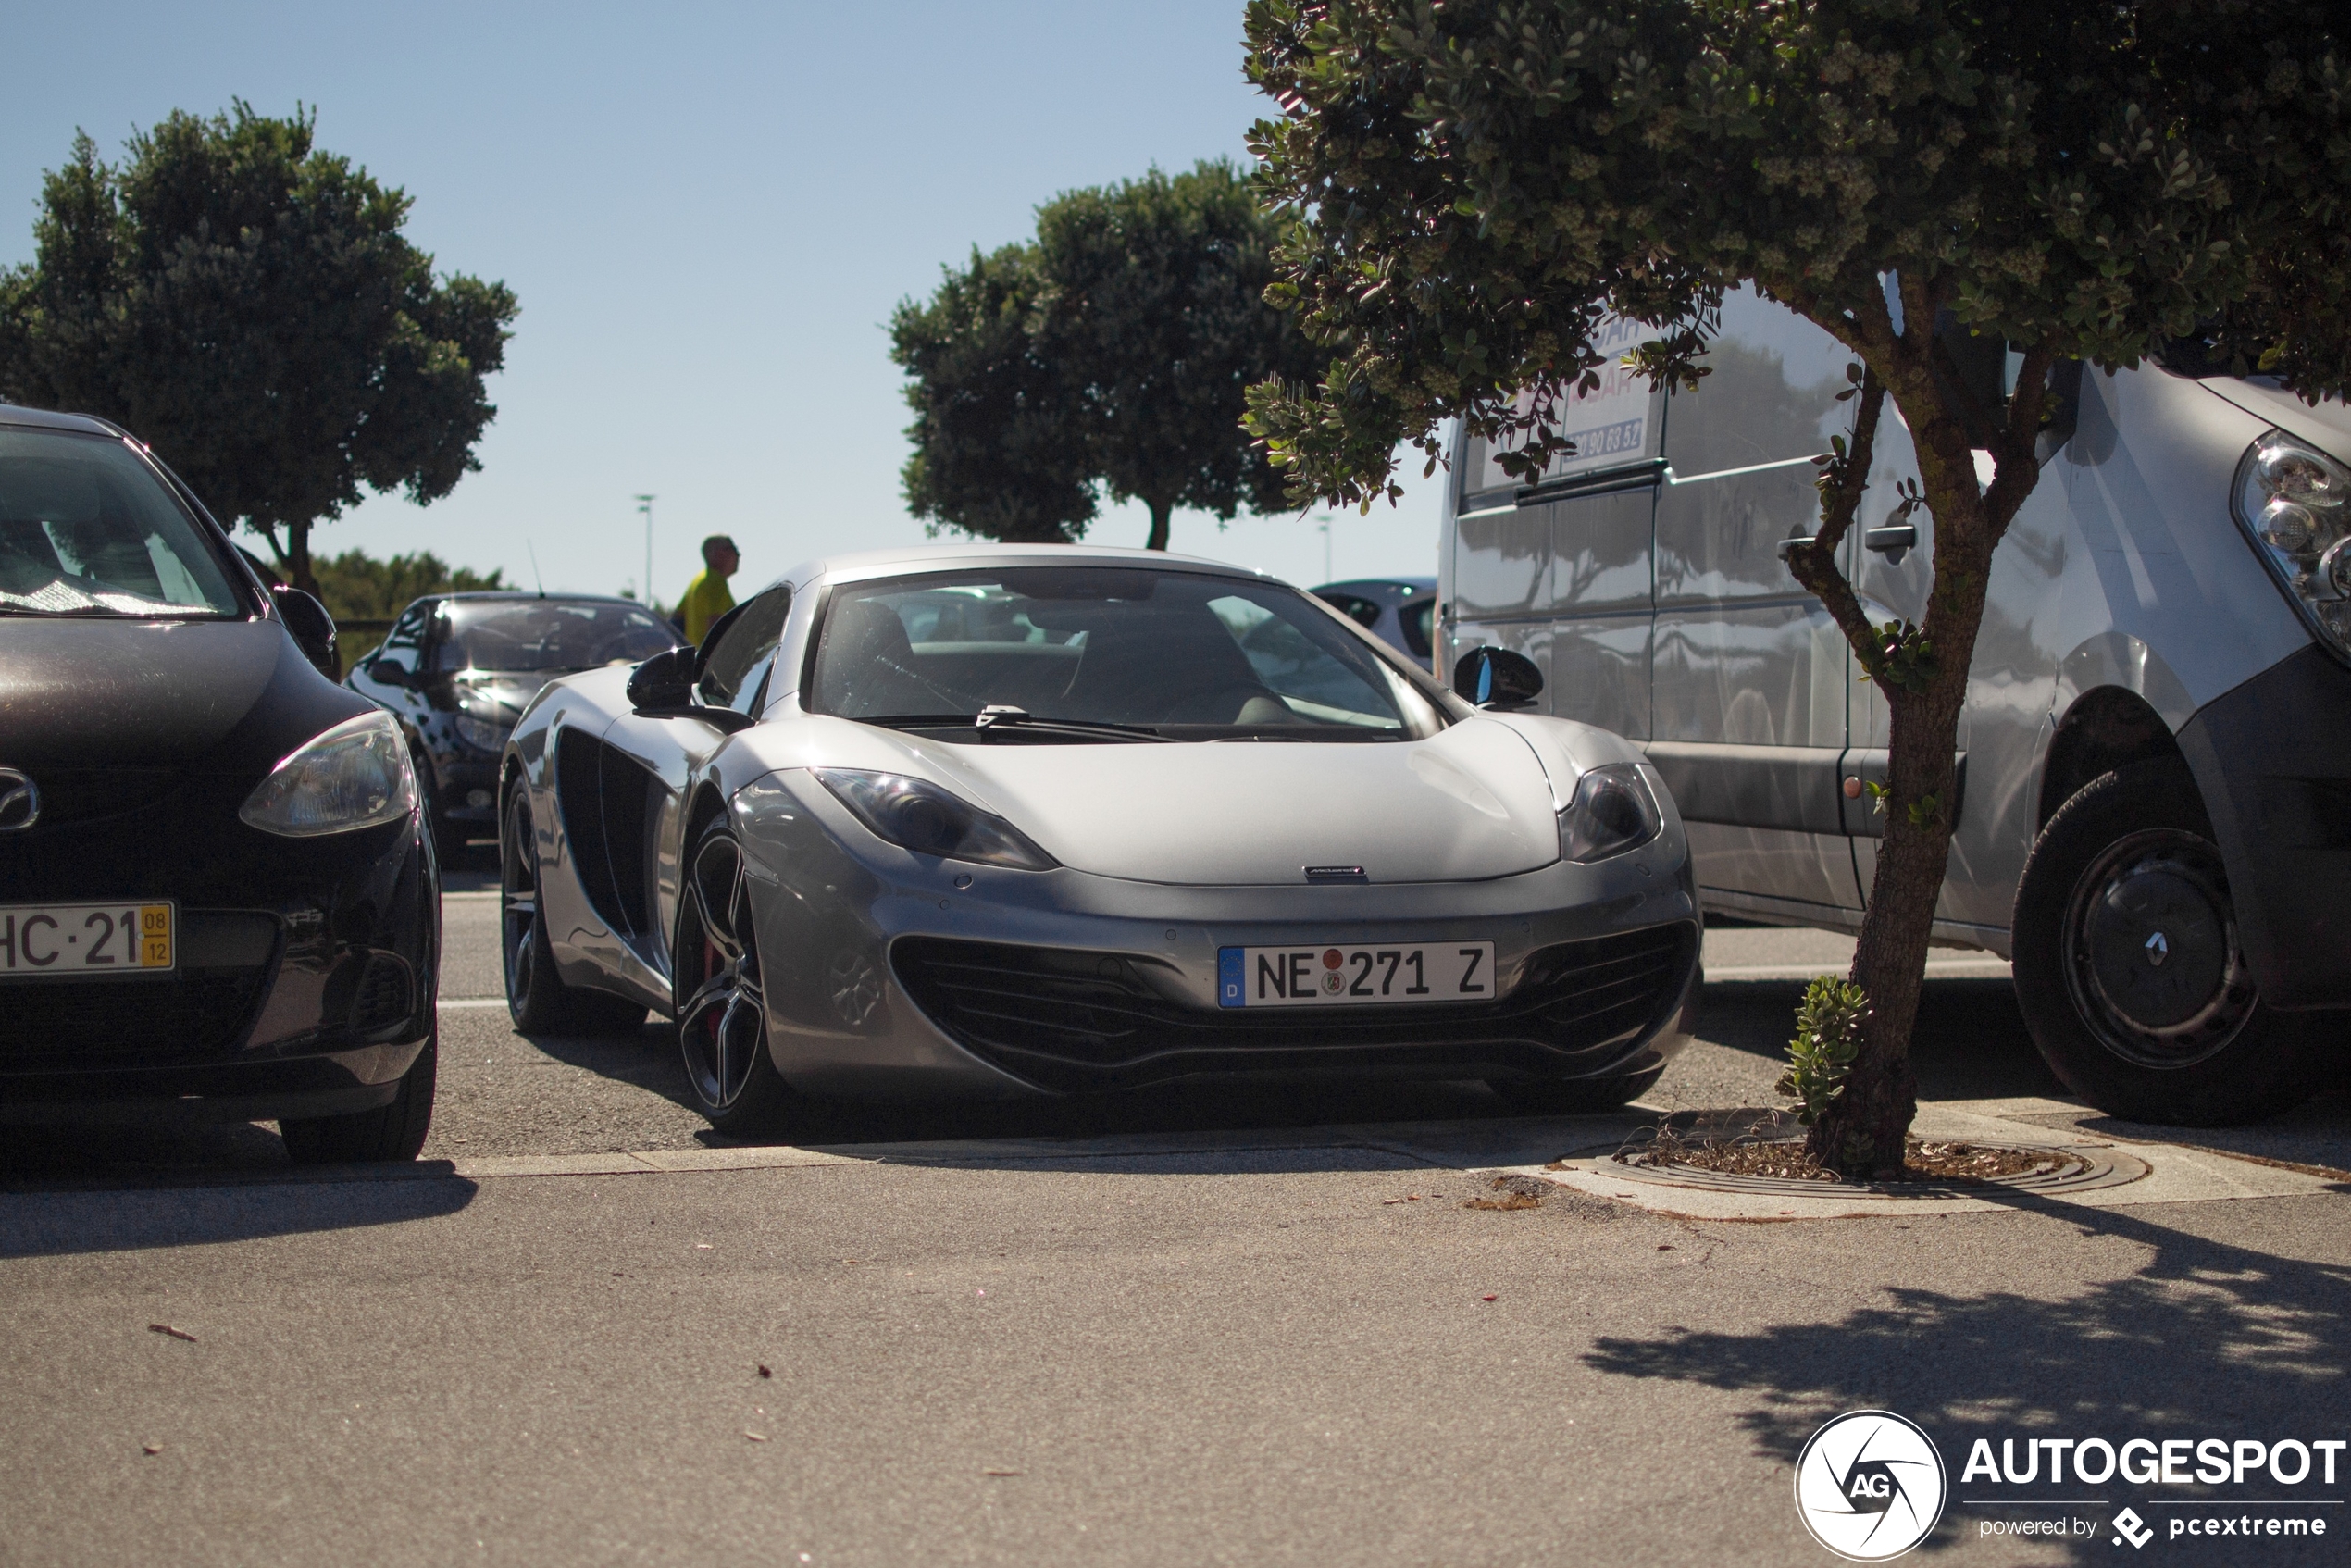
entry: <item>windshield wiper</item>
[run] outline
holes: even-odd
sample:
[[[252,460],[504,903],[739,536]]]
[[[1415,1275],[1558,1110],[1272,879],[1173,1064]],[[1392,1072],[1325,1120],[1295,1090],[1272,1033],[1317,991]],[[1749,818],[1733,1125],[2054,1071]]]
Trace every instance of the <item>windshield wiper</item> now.
[[[989,741],[997,730],[1016,728],[1028,733],[1076,735],[1125,740],[1169,742],[1154,728],[1091,720],[1037,717],[1016,705],[989,704],[972,720],[983,744]]]
[[[983,744],[1000,739],[1016,729],[1024,735],[1079,737],[1101,740],[1167,742],[1171,740],[1152,728],[1090,720],[1038,717],[1016,706],[991,703],[976,716],[964,714],[893,715],[858,717],[856,721],[893,728],[976,728]]]

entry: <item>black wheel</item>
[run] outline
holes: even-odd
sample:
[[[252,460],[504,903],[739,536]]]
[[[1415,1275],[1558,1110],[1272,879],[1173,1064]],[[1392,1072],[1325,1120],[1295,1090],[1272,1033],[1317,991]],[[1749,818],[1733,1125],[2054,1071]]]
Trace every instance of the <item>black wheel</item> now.
[[[627,999],[592,989],[567,986],[561,977],[538,909],[539,863],[528,793],[517,784],[509,796],[501,840],[502,960],[510,1014],[517,1030],[527,1034],[625,1036],[636,1034],[645,1022],[646,1007]]]
[[[1566,1114],[1603,1113],[1619,1109],[1648,1090],[1662,1076],[1662,1066],[1626,1076],[1576,1079],[1488,1079],[1488,1087],[1514,1109],[1529,1114]]]
[[[412,753],[412,763],[417,780],[420,809],[424,823],[432,839],[438,861],[444,867],[461,864],[468,851],[466,828],[450,820],[443,812],[442,797],[430,760],[420,752]]]
[[[769,1050],[759,954],[740,847],[723,820],[713,822],[697,841],[689,859],[675,956],[678,1027],[685,1073],[695,1105],[717,1130],[730,1134],[770,1131],[787,1116],[796,1098],[776,1069]]]
[[[337,1116],[280,1119],[280,1128],[289,1157],[294,1164],[306,1165],[357,1163],[395,1163],[415,1161],[428,1135],[437,1080],[437,1035],[429,1036],[418,1057],[400,1081],[394,1099],[375,1110]]]
[[[2305,1094],[2302,1026],[2263,1005],[2241,948],[2224,866],[2200,799],[2183,764],[2167,758],[2131,765],[2094,779],[2056,812],[2036,840],[2021,877],[2012,929],[2014,983],[2022,1013],[2044,1058],[2071,1089],[2103,1111],[2132,1120],[2208,1126],[2250,1120],[2288,1106]]]

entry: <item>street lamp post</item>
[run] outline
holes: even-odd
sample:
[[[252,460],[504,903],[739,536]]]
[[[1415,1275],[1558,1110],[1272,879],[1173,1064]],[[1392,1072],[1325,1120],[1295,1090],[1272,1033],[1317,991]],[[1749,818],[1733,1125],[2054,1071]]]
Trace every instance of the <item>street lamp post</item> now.
[[[641,591],[643,597],[642,602],[650,610],[655,603],[652,586],[653,566],[653,504],[655,499],[653,494],[637,494],[634,498],[639,504],[638,509],[645,517],[645,566]]]

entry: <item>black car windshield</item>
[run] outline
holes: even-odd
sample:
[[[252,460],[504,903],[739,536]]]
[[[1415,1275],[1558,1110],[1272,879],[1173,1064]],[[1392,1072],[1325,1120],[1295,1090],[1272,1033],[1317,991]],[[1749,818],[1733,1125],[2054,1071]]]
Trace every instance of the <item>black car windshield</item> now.
[[[19,428],[0,428],[0,614],[155,618],[240,616],[247,614],[220,563],[163,479],[119,438]]]
[[[614,663],[635,663],[682,643],[673,628],[641,607],[607,602],[533,599],[444,602],[441,613],[446,621],[435,645],[434,668],[448,672],[469,670],[531,672],[583,669]]]
[[[828,604],[815,666],[814,711],[849,718],[947,729],[958,719],[983,738],[1084,739],[1074,726],[1126,727],[1176,740],[1375,740],[1428,735],[1449,722],[1440,706],[1304,594],[1284,585],[1175,570],[1058,566],[949,573],[857,583],[838,589]],[[1012,709],[981,732],[976,719],[989,707]]]

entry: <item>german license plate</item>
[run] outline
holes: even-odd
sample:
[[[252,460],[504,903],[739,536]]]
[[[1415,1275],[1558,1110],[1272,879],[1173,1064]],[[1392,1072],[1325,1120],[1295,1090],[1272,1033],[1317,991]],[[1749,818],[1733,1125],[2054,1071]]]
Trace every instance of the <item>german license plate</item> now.
[[[1488,1001],[1494,996],[1495,945],[1491,940],[1282,947],[1220,947],[1218,999],[1222,1007],[1371,1005]]]
[[[170,974],[176,967],[176,906],[169,902],[123,902],[0,905],[0,980],[67,976],[82,979]]]

